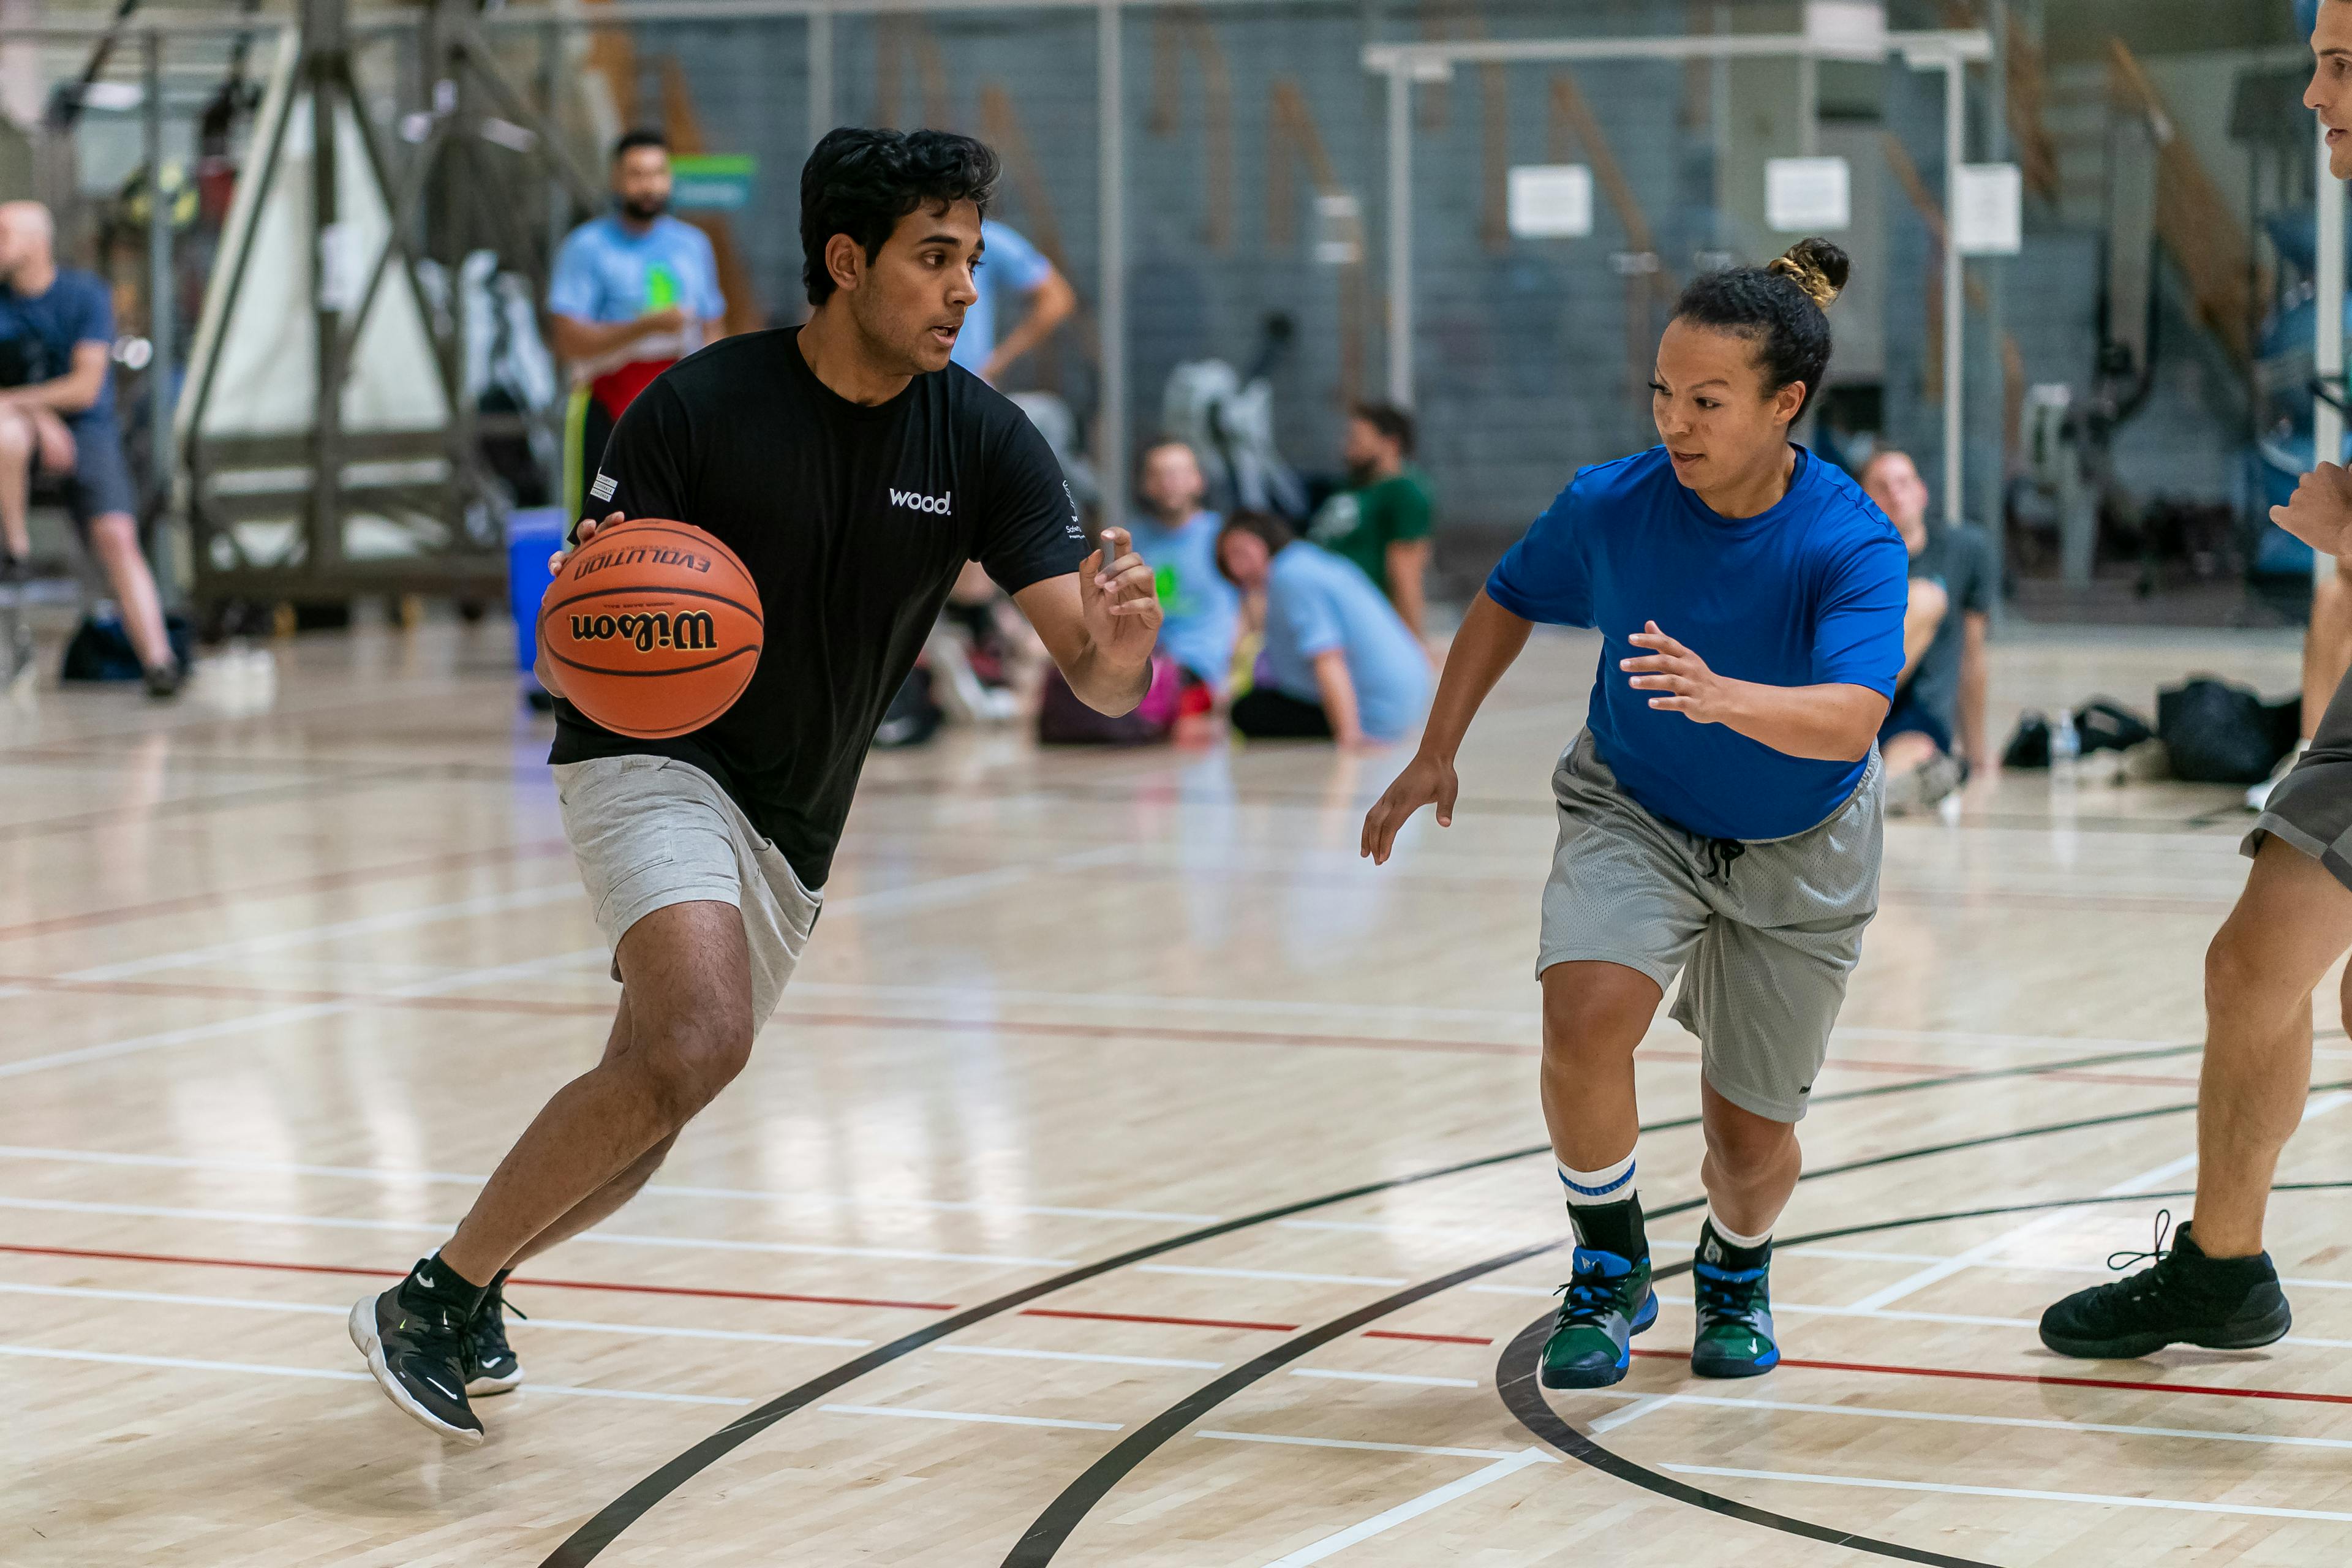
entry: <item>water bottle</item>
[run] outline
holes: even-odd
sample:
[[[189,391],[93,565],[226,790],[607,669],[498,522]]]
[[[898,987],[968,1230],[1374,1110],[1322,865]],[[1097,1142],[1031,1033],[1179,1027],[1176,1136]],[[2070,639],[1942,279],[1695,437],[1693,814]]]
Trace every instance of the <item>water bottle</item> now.
[[[2050,747],[2053,776],[2073,777],[2080,753],[2080,738],[2074,711],[2067,709],[2053,720]]]

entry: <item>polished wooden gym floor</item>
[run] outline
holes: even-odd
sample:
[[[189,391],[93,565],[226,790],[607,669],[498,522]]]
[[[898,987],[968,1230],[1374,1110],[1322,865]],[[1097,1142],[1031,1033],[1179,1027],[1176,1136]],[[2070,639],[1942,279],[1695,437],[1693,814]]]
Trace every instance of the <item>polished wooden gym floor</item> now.
[[[2244,879],[2233,791],[2012,776],[1888,833],[1885,898],[1805,1133],[1808,1173],[1783,1221],[1775,1292],[1787,1363],[1744,1384],[1692,1381],[1684,1279],[1619,1390],[1546,1398],[1528,1378],[1566,1230],[1535,1098],[1537,903],[1553,837],[1548,768],[1582,713],[1594,643],[1539,637],[1473,732],[1456,826],[1416,826],[1383,872],[1355,857],[1360,810],[1402,759],[1276,746],[1044,755],[1014,732],[951,731],[929,750],[873,759],[811,953],[745,1076],[689,1130],[656,1185],[604,1229],[533,1262],[511,1289],[527,1390],[480,1403],[489,1441],[448,1448],[387,1405],[345,1342],[344,1311],[436,1243],[532,1110],[595,1056],[615,994],[558,826],[542,721],[517,711],[503,633],[438,626],[279,644],[277,678],[218,665],[178,707],[52,689],[0,710],[0,1558],[25,1565],[829,1564],[1024,1565],[1829,1564],[2339,1564],[2352,1557],[2352,1233],[2345,1223],[2352,1063],[2327,987],[2311,1112],[2282,1170],[2271,1239],[2297,1313],[2294,1336],[2266,1352],[2066,1363],[2040,1349],[2032,1321],[2188,1205],[2203,949]],[[2101,691],[2146,707],[2158,682],[2205,668],[2290,689],[2296,652],[2283,637],[2019,634],[1997,645],[1994,718]],[[1696,1043],[1663,1021],[1643,1050],[1643,1184],[1662,1267],[1685,1261],[1698,1224]]]

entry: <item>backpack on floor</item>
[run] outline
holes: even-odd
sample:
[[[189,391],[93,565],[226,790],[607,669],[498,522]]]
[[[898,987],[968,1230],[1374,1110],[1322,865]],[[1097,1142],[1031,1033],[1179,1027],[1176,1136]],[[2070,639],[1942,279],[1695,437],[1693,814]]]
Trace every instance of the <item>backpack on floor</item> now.
[[[143,668],[132,643],[118,617],[95,612],[84,617],[66,647],[60,678],[67,681],[134,681],[142,679]],[[184,616],[169,615],[165,619],[167,637],[176,660],[184,670],[192,667],[194,651],[193,626]]]
[[[2168,749],[2173,777],[2187,782],[2246,784],[2263,782],[2293,743],[2292,736],[2282,745],[2273,705],[2265,704],[2254,690],[2207,676],[2159,691],[2158,732]]]
[[[1101,714],[1079,699],[1057,669],[1049,668],[1045,674],[1038,719],[1038,738],[1044,744],[1140,745],[1166,740],[1173,730],[1181,704],[1181,672],[1176,661],[1165,653],[1152,656],[1150,686],[1135,711],[1118,717]]]

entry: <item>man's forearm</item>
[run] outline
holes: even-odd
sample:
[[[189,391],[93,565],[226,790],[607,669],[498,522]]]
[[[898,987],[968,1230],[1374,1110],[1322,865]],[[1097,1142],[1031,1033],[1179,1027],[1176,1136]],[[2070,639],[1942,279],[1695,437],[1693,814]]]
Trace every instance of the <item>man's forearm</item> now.
[[[1525,647],[1534,624],[1499,606],[1482,589],[1475,597],[1449,649],[1420,745],[1423,754],[1451,762],[1481,703]]]
[[[1869,689],[1843,683],[1791,688],[1727,679],[1722,684],[1730,704],[1721,721],[1737,731],[1787,755],[1815,760],[1854,761],[1865,756],[1886,711],[1886,700]]]
[[[1989,683],[1988,661],[1981,643],[1974,643],[1965,650],[1958,686],[1958,725],[1962,756],[1974,767],[1987,766],[1991,760],[1986,725],[1986,714]]]
[[[595,322],[559,315],[553,319],[552,335],[558,354],[567,361],[578,362],[594,359],[643,339],[656,329],[654,319],[643,317],[621,322]]]
[[[47,408],[61,416],[70,416],[84,412],[93,405],[103,388],[102,380],[96,388],[77,375],[69,374],[53,380],[8,389],[0,395],[8,400]]]

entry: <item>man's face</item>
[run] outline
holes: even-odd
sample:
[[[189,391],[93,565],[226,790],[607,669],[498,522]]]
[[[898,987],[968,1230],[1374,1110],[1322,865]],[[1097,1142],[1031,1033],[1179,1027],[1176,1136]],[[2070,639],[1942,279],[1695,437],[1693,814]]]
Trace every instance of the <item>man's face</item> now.
[[[885,357],[898,360],[900,374],[924,374],[945,369],[970,305],[978,298],[975,273],[982,247],[980,213],[972,202],[921,207],[901,218],[870,264],[855,243],[838,236],[860,267],[855,287],[844,290],[861,332]]]
[[[613,189],[626,215],[638,222],[650,222],[667,210],[672,190],[672,174],[668,152],[656,145],[633,147],[614,163],[613,170]]]
[[[1350,471],[1369,471],[1384,466],[1394,459],[1395,445],[1369,421],[1360,417],[1351,417],[1347,426],[1343,449],[1343,459]]]
[[[2330,174],[2338,180],[2352,179],[2352,5],[2341,0],[2330,0],[2320,6],[2311,44],[2315,58],[2315,71],[2303,100],[2326,127]]]
[[[1929,500],[1928,491],[1911,458],[1900,452],[1891,452],[1875,458],[1865,470],[1863,489],[1896,526],[1915,554],[1926,542],[1925,521]]]
[[[1156,515],[1171,521],[1181,521],[1198,510],[1205,492],[1205,483],[1196,458],[1189,446],[1171,442],[1154,448],[1145,458],[1139,488],[1144,500]]]

